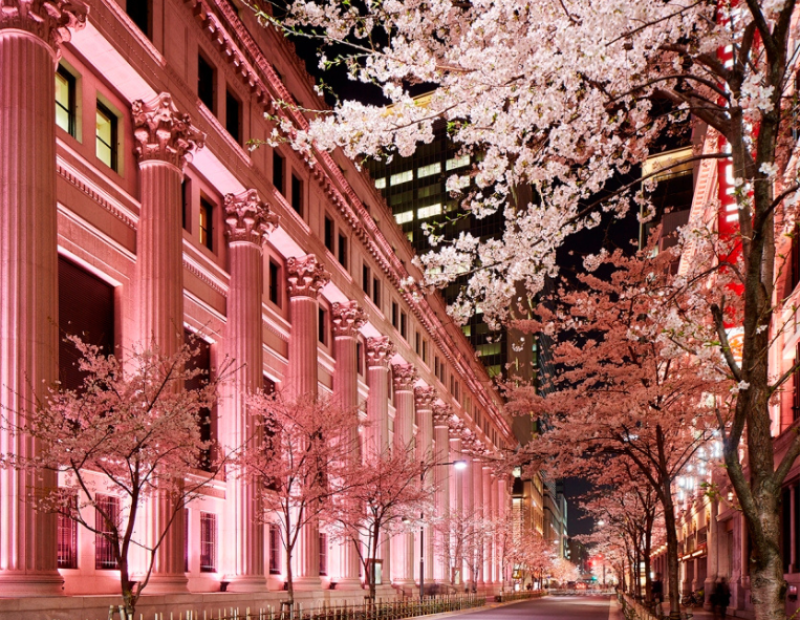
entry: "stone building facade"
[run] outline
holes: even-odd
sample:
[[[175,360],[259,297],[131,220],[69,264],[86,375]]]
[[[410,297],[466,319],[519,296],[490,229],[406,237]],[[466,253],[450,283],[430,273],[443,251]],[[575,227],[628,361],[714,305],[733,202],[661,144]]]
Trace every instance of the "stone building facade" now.
[[[226,356],[242,362],[225,387],[208,429],[220,443],[234,445],[246,421],[245,392],[276,388],[290,394],[335,394],[343,403],[358,405],[385,430],[384,441],[414,438],[421,454],[435,454],[439,462],[466,459],[467,469],[438,468],[437,510],[462,506],[501,516],[510,500],[506,480],[495,477],[485,456],[516,444],[485,369],[475,362],[465,336],[448,321],[439,296],[417,297],[400,282],[421,275],[410,263],[414,252],[372,183],[339,153],[298,154],[286,146],[265,145],[274,128],[266,112],[302,128],[304,117],[275,105],[278,100],[320,107],[309,77],[285,39],[259,26],[251,10],[235,0],[31,0],[4,1],[0,21],[0,408],[12,412],[59,380],[70,386],[72,359],[60,339],[73,333],[122,356],[134,346],[153,340],[163,352],[174,351],[187,333],[196,333],[204,344],[199,363],[210,371]],[[216,480],[172,527],[140,610],[168,613],[186,608],[257,607],[280,600],[284,579],[273,529],[257,522],[247,490],[236,480]],[[119,588],[113,564],[94,535],[33,509],[26,499],[34,481],[5,469],[0,474],[0,617],[31,618],[56,608],[62,618],[104,617]],[[302,543],[298,578],[307,600],[361,599],[358,566],[322,535]],[[384,552],[385,596],[413,589],[418,545],[408,537]],[[498,551],[487,542],[479,587],[493,590],[503,581]],[[3,450],[31,450],[23,439],[0,433]],[[426,582],[447,575],[428,549]],[[159,519],[154,506],[147,518]]]

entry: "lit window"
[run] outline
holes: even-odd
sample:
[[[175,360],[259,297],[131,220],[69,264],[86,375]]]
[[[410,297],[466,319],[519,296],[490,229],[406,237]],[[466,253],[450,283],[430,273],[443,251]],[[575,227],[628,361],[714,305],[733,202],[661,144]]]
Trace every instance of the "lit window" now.
[[[206,199],[201,197],[198,222],[199,224],[199,242],[210,250],[213,250],[213,205]]]
[[[97,158],[111,168],[116,170],[117,160],[117,153],[116,149],[117,135],[117,118],[108,108],[98,101],[96,112],[96,154]]]
[[[217,526],[216,515],[212,513],[200,512],[200,568],[201,572],[216,572],[217,546]]]
[[[399,173],[391,175],[390,180],[390,185],[394,186],[408,182],[413,179],[413,171],[409,170],[409,171]]]
[[[451,170],[469,165],[470,161],[470,156],[468,154],[449,159],[446,162],[446,170]]]
[[[418,219],[424,219],[438,215],[442,214],[442,207],[441,203],[437,203],[426,207],[418,209],[417,214]]]
[[[441,172],[441,163],[437,162],[426,166],[421,167],[417,169],[417,178],[422,178],[430,176],[437,174]]]
[[[386,186],[386,178],[384,177],[379,179],[375,180],[375,187],[378,189],[384,189]]]
[[[74,569],[78,568],[77,557],[77,521],[64,514],[58,514],[58,539],[57,544],[58,548],[57,553],[58,568]],[[77,493],[70,500],[71,505],[71,510],[77,510]]]
[[[319,574],[322,576],[327,576],[328,572],[328,539],[326,534],[319,533]]]
[[[269,573],[272,575],[280,574],[280,555],[281,543],[279,526],[272,524],[269,527]]]
[[[64,67],[59,66],[55,77],[56,103],[56,124],[74,137],[76,136],[76,125],[75,121],[76,115],[76,104],[75,100],[76,82],[75,77],[70,74]]]
[[[114,547],[111,541],[119,524],[119,498],[98,494],[95,498],[95,530],[96,534],[95,547],[95,565],[96,570],[117,569],[117,562],[114,552]]]
[[[395,219],[398,225],[401,225],[413,221],[414,214],[412,209],[411,211],[402,212],[394,215]]]

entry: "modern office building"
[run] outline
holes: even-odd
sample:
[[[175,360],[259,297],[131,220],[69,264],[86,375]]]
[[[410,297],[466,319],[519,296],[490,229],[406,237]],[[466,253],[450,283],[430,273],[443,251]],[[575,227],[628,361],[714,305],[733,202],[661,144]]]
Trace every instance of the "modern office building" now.
[[[411,264],[413,249],[371,181],[340,154],[315,153],[314,165],[286,146],[250,148],[250,140],[265,140],[274,129],[264,112],[278,113],[302,127],[303,116],[274,108],[276,99],[319,108],[312,82],[284,38],[261,27],[250,10],[233,0],[112,0],[34,2],[6,0],[0,13],[0,257],[0,407],[11,412],[61,379],[66,387],[75,386],[74,356],[59,338],[72,333],[123,357],[137,344],[154,341],[163,353],[173,351],[189,331],[204,340],[196,363],[211,373],[225,355],[244,362],[231,380],[250,392],[270,387],[334,395],[351,406],[361,406],[389,429],[388,440],[415,437],[419,452],[445,462],[465,458],[466,471],[438,467],[437,509],[446,514],[452,500],[487,515],[502,515],[510,500],[505,479],[496,477],[482,456],[517,444],[486,370],[473,362],[469,340],[446,318],[444,302],[432,296],[417,301],[399,283],[421,275]],[[277,606],[286,580],[273,530],[255,519],[236,478],[210,483],[171,526],[139,610],[177,616],[189,603],[196,610]],[[27,619],[56,611],[63,620],[103,616],[120,599],[117,572],[102,537],[32,508],[29,498],[37,484],[68,484],[51,476],[37,481],[3,469],[0,482],[0,616]],[[361,576],[320,531],[303,541],[296,568],[307,601],[361,600]],[[405,534],[384,554],[385,597],[413,590],[420,544]],[[228,430],[248,421],[241,393],[218,404],[208,429],[213,439],[229,443]],[[503,580],[497,555],[487,548],[478,586],[492,590]],[[437,565],[429,547],[425,551],[426,581],[445,580],[448,568]],[[22,437],[1,431],[3,450],[35,450]],[[140,524],[142,542],[158,519],[158,506],[150,506]],[[133,554],[133,573],[143,570],[143,554]]]

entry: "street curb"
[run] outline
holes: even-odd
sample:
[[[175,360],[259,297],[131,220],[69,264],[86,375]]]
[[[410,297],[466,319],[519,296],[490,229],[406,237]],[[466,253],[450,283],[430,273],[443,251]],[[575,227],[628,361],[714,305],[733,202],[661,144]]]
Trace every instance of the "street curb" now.
[[[489,610],[511,605],[530,601],[548,597],[550,595],[545,595],[545,596],[533,598],[497,603],[493,603],[482,606],[464,610],[459,610],[448,612],[444,612],[437,614],[418,616],[413,617],[415,618],[423,618],[427,619],[438,618],[445,618],[461,614],[470,614],[482,611]]]
[[[612,596],[611,599],[611,603],[609,609],[609,620],[624,620],[624,615],[622,609],[622,607],[617,598]]]

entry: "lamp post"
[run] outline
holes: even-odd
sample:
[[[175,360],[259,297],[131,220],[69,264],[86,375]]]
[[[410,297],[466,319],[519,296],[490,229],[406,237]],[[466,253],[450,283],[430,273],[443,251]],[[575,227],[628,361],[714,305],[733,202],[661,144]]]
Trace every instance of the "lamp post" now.
[[[424,600],[424,531],[425,527],[424,522],[424,512],[421,512],[420,537],[420,556],[419,575],[420,601]],[[467,466],[467,461],[460,459],[455,461],[443,463],[434,463],[430,467],[443,466],[453,466],[458,471],[463,471]],[[424,485],[424,478],[426,471],[423,460],[421,463],[420,482],[421,486]]]

